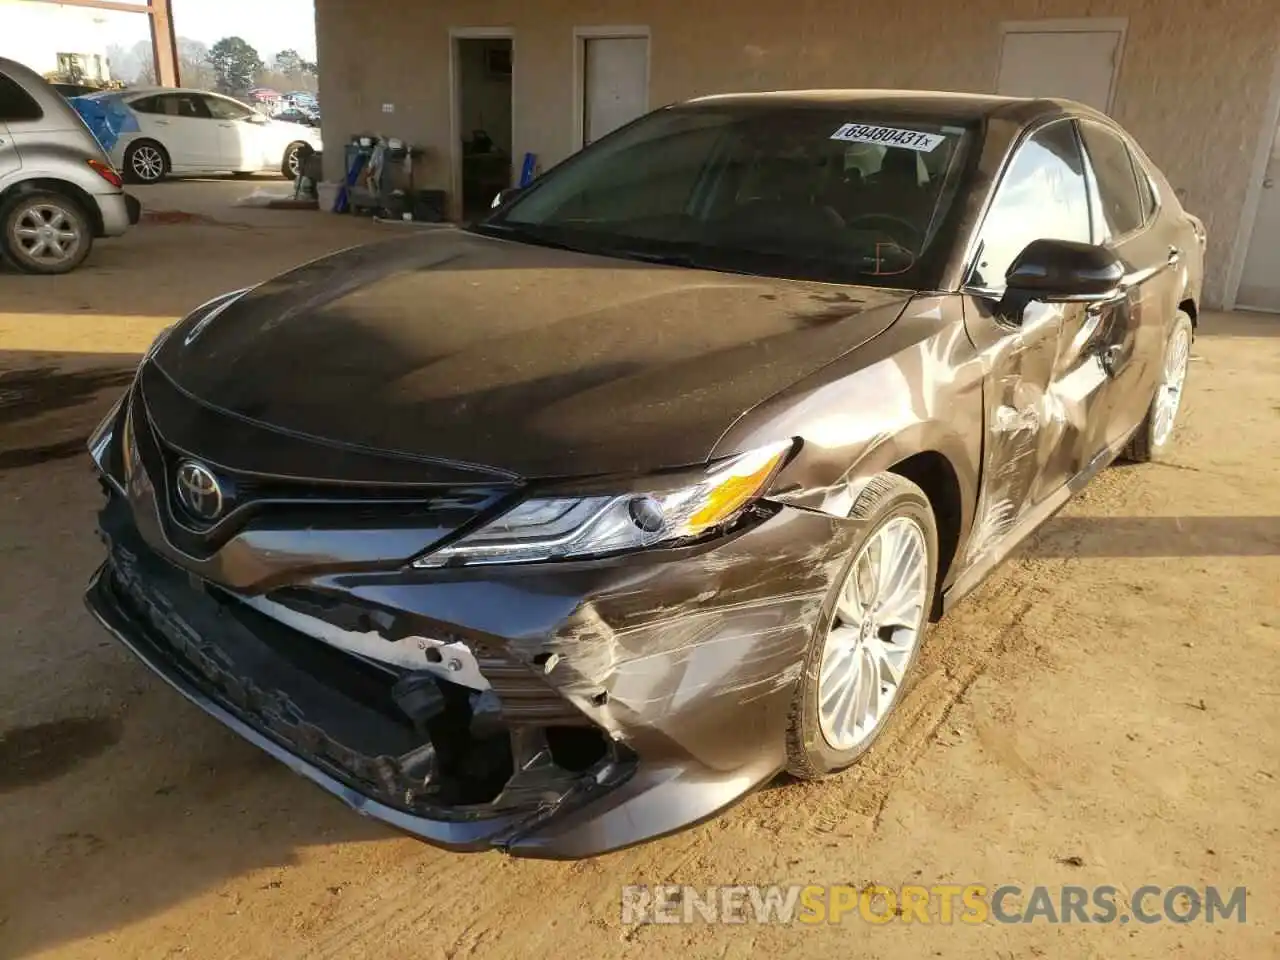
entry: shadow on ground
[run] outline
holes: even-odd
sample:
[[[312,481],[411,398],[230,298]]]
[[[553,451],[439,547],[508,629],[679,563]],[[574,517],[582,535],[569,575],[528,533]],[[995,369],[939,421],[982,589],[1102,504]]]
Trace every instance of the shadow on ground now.
[[[1070,516],[1051,519],[1037,533],[1027,555],[1043,558],[1266,557],[1280,555],[1280,516],[1204,516],[1102,517]]]

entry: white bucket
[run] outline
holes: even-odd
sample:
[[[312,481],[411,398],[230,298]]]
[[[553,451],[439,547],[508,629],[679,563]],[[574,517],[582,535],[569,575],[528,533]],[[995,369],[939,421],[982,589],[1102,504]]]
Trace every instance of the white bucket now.
[[[342,184],[337,182],[323,181],[317,184],[318,204],[319,210],[323,212],[332,212]]]

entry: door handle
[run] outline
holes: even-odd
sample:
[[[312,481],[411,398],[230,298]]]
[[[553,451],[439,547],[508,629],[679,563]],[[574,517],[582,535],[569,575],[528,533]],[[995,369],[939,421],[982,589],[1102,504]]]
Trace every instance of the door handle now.
[[[234,126],[229,123],[220,123],[219,126],[223,128],[230,129]]]
[[[154,121],[157,125],[165,126],[169,125],[169,121],[165,120],[158,120]]]
[[[1170,246],[1168,254],[1168,265],[1175,265],[1180,262],[1182,255],[1181,249],[1175,246]]]
[[[1274,186],[1274,182],[1275,182],[1273,178],[1268,177],[1263,180],[1262,185],[1263,189],[1270,189]]]
[[[1098,358],[1105,374],[1109,377],[1114,377],[1123,352],[1123,346],[1119,344],[1112,344],[1098,351]]]

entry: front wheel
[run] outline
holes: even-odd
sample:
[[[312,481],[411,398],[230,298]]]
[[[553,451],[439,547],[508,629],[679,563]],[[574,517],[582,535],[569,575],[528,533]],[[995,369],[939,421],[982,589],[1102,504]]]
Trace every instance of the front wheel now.
[[[307,155],[313,151],[309,145],[301,142],[295,142],[286,149],[282,162],[281,173],[286,179],[296,180],[300,174]]]
[[[928,498],[916,484],[895,474],[883,473],[871,478],[857,499],[849,517],[866,525],[827,601],[808,652],[791,711],[788,735],[788,771],[799,778],[814,779],[842,770],[857,760],[871,745],[902,698],[921,647],[933,601],[938,562],[936,522]]]
[[[32,191],[15,194],[0,207],[0,245],[5,259],[21,271],[38,274],[61,274],[69,272],[81,264],[89,254],[93,241],[93,232],[89,218],[79,203],[64,194],[48,191]]]
[[[1180,310],[1177,314],[1166,342],[1161,369],[1160,382],[1144,420],[1124,451],[1125,458],[1137,462],[1147,462],[1161,458],[1171,449],[1173,436],[1185,386],[1193,337],[1193,326],[1189,316]]]

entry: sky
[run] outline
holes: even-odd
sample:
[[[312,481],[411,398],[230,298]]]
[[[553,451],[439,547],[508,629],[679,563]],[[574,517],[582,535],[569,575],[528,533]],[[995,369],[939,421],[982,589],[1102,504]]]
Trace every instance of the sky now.
[[[286,49],[296,49],[305,59],[316,60],[314,0],[172,0],[176,34],[182,37],[201,41],[209,45],[226,36],[240,36],[255,47],[262,59],[269,62],[276,52]],[[145,32],[145,18],[125,13],[104,18],[103,32],[108,42],[130,48]]]

